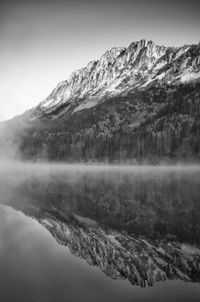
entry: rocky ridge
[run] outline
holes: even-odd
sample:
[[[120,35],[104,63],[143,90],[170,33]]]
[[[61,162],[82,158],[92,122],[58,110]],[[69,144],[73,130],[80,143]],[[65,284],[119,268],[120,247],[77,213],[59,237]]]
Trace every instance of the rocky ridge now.
[[[60,106],[66,107],[64,112],[71,110],[75,112],[93,107],[106,98],[119,95],[124,96],[136,89],[144,90],[149,85],[159,83],[175,84],[189,82],[200,78],[200,45],[186,45],[182,47],[170,47],[160,46],[151,41],[142,40],[131,44],[126,48],[115,47],[108,51],[97,61],[90,61],[86,67],[72,73],[69,79],[60,83],[46,99],[40,103],[38,109],[47,114],[54,112]]]

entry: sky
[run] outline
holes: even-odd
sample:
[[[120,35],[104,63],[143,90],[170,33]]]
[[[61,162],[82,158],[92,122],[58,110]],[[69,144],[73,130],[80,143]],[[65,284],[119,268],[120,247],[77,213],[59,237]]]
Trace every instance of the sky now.
[[[185,44],[200,43],[200,4],[195,0],[100,0],[76,0],[70,1],[54,0],[1,0],[0,7],[0,102],[1,106],[0,115],[0,120],[5,120],[21,113],[35,106],[49,95],[55,86],[61,81],[66,80],[73,71],[85,66],[89,61],[98,59],[107,50],[115,46],[128,46],[131,42],[143,39],[152,40],[159,44],[169,46],[180,46]]]

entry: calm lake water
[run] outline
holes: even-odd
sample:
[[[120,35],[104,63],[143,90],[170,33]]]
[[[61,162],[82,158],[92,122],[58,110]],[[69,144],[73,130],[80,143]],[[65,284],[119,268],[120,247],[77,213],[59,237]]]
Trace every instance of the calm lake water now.
[[[82,301],[142,301],[199,301],[200,293],[200,284],[185,283],[178,281],[170,281],[158,283],[153,287],[143,289],[138,287],[134,287],[127,281],[113,280],[107,277],[97,268],[90,266],[83,260],[70,254],[67,248],[59,245],[45,229],[34,220],[8,207],[0,206],[0,293],[1,301],[7,302],[12,301],[46,302]]]
[[[142,288],[138,286],[133,286],[128,280],[114,280],[107,276],[96,266],[89,265],[85,260],[72,254],[67,246],[60,245],[46,228],[41,225],[37,220],[24,215],[22,211],[28,204],[35,207],[39,204],[43,207],[55,205],[55,198],[62,200],[62,208],[73,210],[77,215],[81,214],[89,219],[105,223],[110,227],[114,227],[119,216],[117,210],[119,206],[118,202],[113,205],[112,196],[116,201],[116,194],[120,195],[118,187],[122,193],[120,197],[130,201],[131,196],[134,196],[129,209],[143,206],[150,212],[152,224],[157,223],[158,218],[152,219],[158,211],[159,217],[163,215],[162,211],[156,208],[155,213],[151,214],[153,206],[149,204],[149,199],[153,197],[158,200],[163,200],[163,206],[165,213],[173,215],[178,214],[176,206],[172,210],[172,205],[175,201],[179,202],[178,207],[188,201],[187,212],[191,215],[198,211],[200,202],[199,187],[200,170],[189,171],[186,178],[186,170],[177,173],[167,171],[167,176],[154,171],[152,181],[152,170],[150,178],[149,170],[141,172],[127,176],[127,171],[116,175],[104,170],[98,177],[93,174],[89,176],[79,168],[78,172],[71,171],[69,178],[69,168],[66,177],[66,171],[58,171],[63,175],[55,178],[55,173],[48,169],[39,171],[30,167],[25,169],[15,167],[11,172],[5,175],[2,168],[0,175],[1,181],[0,191],[1,195],[0,206],[0,301],[5,302],[58,302],[71,301],[75,302],[116,301],[124,302],[133,301],[182,301],[200,301],[200,283],[186,283],[180,280],[159,282],[152,287]],[[104,200],[100,203],[95,201],[91,204],[90,198],[99,200],[99,189],[103,193],[107,204],[111,203],[116,215],[112,220],[109,215],[105,218],[106,213]],[[179,230],[174,229],[174,225],[169,218],[168,222],[170,231],[174,231],[174,236],[179,237]],[[117,229],[121,231],[123,223],[129,222],[130,218],[126,216],[120,218],[121,224]],[[191,234],[186,232],[183,223],[180,227],[185,231],[186,243]],[[158,232],[166,232],[162,225]],[[180,211],[180,216],[185,215],[184,211]],[[80,196],[82,196],[82,202],[78,203]],[[74,181],[74,175],[80,176]],[[95,212],[93,207],[97,208],[99,212]],[[141,219],[144,213],[140,211]],[[135,232],[139,231],[135,226]],[[126,231],[129,232],[129,227],[127,227]],[[193,241],[197,240],[195,235]],[[125,185],[124,193],[122,189]],[[182,223],[181,218],[178,223]],[[144,231],[148,235],[145,227]],[[84,184],[86,180],[88,185]]]

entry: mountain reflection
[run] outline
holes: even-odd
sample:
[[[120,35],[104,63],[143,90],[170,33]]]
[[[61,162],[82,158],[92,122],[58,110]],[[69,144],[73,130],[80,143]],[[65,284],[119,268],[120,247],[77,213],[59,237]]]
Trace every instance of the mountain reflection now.
[[[141,286],[152,285],[157,281],[177,279],[188,281],[200,281],[199,269],[200,261],[200,250],[189,245],[172,242],[167,242],[160,240],[154,241],[139,237],[131,236],[124,232],[122,233],[109,229],[105,229],[93,223],[71,213],[63,213],[54,207],[51,209],[45,209],[41,210],[34,208],[26,209],[26,213],[37,219],[42,225],[46,227],[59,244],[68,246],[71,253],[85,259],[91,265],[97,266],[108,276],[114,279],[128,279],[132,284]]]
[[[59,244],[67,246],[72,254],[86,260],[88,264],[99,267],[106,275],[114,279],[127,279],[134,285],[138,285],[142,287],[154,285],[157,281],[172,280],[179,279],[188,282],[200,282],[199,220],[200,208],[199,202],[200,190],[199,186],[200,174],[199,169],[160,169],[152,168],[126,171],[113,169],[109,170],[75,170],[71,168],[51,171],[47,170],[40,171],[32,169],[13,170],[9,173],[0,175],[2,180],[0,188],[3,198],[1,202],[21,211],[27,215],[33,217],[49,231]]]

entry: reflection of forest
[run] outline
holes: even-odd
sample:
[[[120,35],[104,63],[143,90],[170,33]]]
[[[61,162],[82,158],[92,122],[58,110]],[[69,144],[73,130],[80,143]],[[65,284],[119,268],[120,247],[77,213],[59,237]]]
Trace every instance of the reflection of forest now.
[[[116,230],[124,230],[130,234],[143,235],[149,238],[154,239],[177,240],[185,242],[199,244],[200,242],[200,205],[199,201],[200,191],[200,170],[187,168],[182,171],[179,169],[164,170],[153,167],[148,170],[141,170],[129,172],[121,172],[115,169],[110,171],[104,170],[99,171],[81,172],[72,166],[65,169],[54,171],[46,170],[42,172],[35,170],[8,171],[1,174],[0,190],[2,203],[9,203],[16,206],[29,205],[36,206],[40,208],[47,208],[51,205],[63,211],[70,211],[76,214],[93,219],[102,225],[109,227]]]

